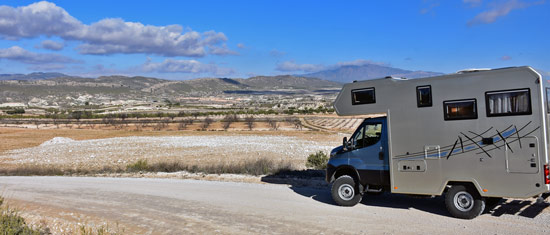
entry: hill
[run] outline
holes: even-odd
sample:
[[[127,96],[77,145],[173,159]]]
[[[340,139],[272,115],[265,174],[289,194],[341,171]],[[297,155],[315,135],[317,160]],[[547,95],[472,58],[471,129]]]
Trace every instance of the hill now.
[[[42,106],[46,104],[51,105],[62,105],[68,103],[75,103],[71,100],[80,99],[89,99],[93,96],[94,103],[104,103],[114,100],[148,100],[171,99],[179,97],[191,96],[196,97],[213,96],[225,94],[242,95],[269,94],[297,94],[314,93],[326,90],[333,92],[341,87],[340,83],[314,78],[299,77],[286,75],[282,76],[259,76],[246,79],[239,78],[235,79],[227,78],[206,78],[178,81],[138,76],[131,77],[115,75],[93,78],[71,77],[66,75],[62,77],[47,79],[38,79],[4,80],[0,81],[0,103],[9,102],[20,102],[27,103],[34,100]]]
[[[0,74],[0,80],[35,80],[48,79],[62,77],[66,77],[69,76],[62,73],[57,73],[51,72],[47,73],[41,72],[34,72],[36,73],[24,74]]]
[[[420,71],[413,71],[390,67],[381,65],[373,64],[366,64],[362,65],[350,65],[342,66],[332,69],[302,75],[300,76],[318,78],[343,83],[347,83],[351,82],[355,80],[366,80],[375,78],[379,78],[389,76],[393,76],[411,78],[415,78],[426,77],[440,75],[443,73]]]

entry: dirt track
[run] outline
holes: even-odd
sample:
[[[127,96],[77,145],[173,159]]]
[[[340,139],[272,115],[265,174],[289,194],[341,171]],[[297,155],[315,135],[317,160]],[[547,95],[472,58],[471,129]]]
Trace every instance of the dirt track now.
[[[116,222],[127,233],[163,234],[204,233],[240,234],[246,233],[339,234],[438,234],[442,233],[491,234],[541,234],[550,232],[550,212],[546,204],[535,204],[531,201],[510,200],[490,213],[472,220],[461,220],[449,217],[441,198],[429,199],[420,199],[399,195],[366,196],[361,204],[351,208],[346,208],[333,205],[328,189],[320,189],[297,187],[281,184],[257,184],[168,179],[117,178],[54,177],[0,177],[0,186],[4,197],[8,198],[8,203],[18,206],[26,217],[38,216],[70,220],[86,223],[108,221],[112,228]]]

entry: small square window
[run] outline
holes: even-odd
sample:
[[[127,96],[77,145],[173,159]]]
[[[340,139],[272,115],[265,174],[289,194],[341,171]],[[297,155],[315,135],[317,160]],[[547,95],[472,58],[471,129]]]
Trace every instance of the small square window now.
[[[444,110],[444,120],[454,120],[473,119],[477,119],[477,108],[476,99],[466,99],[462,100],[452,100],[443,102]]]
[[[353,105],[366,104],[374,103],[376,102],[375,97],[375,91],[374,87],[370,87],[372,88],[356,89],[351,91],[352,93],[352,103]]]
[[[530,91],[527,87],[526,89],[507,90],[501,91],[491,91],[485,93],[486,101],[487,117],[497,116],[529,115],[532,113],[531,110]]]
[[[417,107],[431,107],[432,105],[432,99],[431,86],[429,85],[425,85],[427,86],[418,86],[417,89]]]

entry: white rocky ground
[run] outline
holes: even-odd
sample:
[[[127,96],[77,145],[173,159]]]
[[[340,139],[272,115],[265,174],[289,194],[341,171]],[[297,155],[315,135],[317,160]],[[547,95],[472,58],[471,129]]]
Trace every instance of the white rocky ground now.
[[[123,166],[141,159],[147,159],[152,162],[163,160],[178,160],[191,164],[232,163],[262,157],[278,160],[290,161],[298,165],[302,165],[309,154],[320,150],[328,153],[336,144],[328,141],[321,142],[288,136],[244,135],[211,135],[209,136],[179,136],[157,137],[123,137],[77,141],[69,138],[57,137],[47,141],[36,147],[8,151],[0,156],[0,161],[8,164],[39,165],[62,165],[68,167],[97,167],[118,165]]]

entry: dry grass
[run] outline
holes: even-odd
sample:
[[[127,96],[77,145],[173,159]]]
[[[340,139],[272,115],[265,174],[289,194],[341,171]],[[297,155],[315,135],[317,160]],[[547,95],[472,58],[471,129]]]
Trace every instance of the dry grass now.
[[[174,161],[158,161],[150,164],[146,159],[142,159],[125,167],[113,167],[107,166],[98,169],[88,168],[61,168],[53,166],[35,165],[17,166],[9,168],[0,168],[0,175],[7,176],[51,176],[74,175],[89,175],[98,174],[121,173],[144,172],[173,172],[186,171],[192,173],[221,174],[237,174],[260,175],[277,174],[280,172],[294,170],[290,161],[276,161],[266,158],[261,158],[254,160],[248,160],[237,163],[222,163],[211,165],[197,165],[186,164],[182,162]]]
[[[127,171],[132,172],[140,171],[153,172],[172,172],[185,171],[193,173],[220,174],[238,174],[259,175],[276,174],[282,171],[288,171],[293,170],[291,162],[287,161],[276,161],[266,158],[254,159],[250,159],[242,162],[229,164],[199,165],[190,165],[180,162],[172,161],[158,162],[150,164],[145,160],[140,160],[135,163],[127,165]]]

